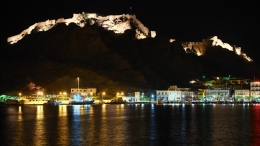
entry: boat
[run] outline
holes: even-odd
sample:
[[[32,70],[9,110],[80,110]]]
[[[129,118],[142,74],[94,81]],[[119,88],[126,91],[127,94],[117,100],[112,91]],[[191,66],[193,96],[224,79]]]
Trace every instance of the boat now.
[[[45,103],[43,104],[46,105],[50,105],[57,106],[61,105],[62,102],[60,101],[53,100],[49,100]]]
[[[94,103],[94,99],[92,98],[87,97],[83,97],[78,94],[77,94],[73,95],[73,96],[70,100],[68,105],[78,105],[93,104]]]
[[[9,105],[18,105],[19,104],[19,100],[18,100],[9,99],[5,101],[4,104]]]
[[[125,104],[127,102],[123,100],[121,96],[120,98],[114,99],[107,103],[104,104]]]
[[[163,104],[164,102],[163,103],[163,98],[161,98],[156,102],[159,104]]]
[[[84,101],[71,101],[70,100],[69,105],[79,105],[92,104],[94,103],[94,100],[87,100],[89,101],[86,100]]]
[[[125,101],[120,102],[112,100],[109,102],[104,104],[125,104],[127,102]]]
[[[31,98],[28,99],[24,98],[20,100],[20,104],[31,105],[42,105],[48,102],[48,100],[40,98],[33,98],[29,99]]]

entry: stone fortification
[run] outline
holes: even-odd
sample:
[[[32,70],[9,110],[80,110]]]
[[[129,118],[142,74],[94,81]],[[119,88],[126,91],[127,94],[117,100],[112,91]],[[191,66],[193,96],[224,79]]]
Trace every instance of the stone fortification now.
[[[210,39],[203,39],[202,42],[183,42],[181,43],[184,49],[187,53],[192,52],[196,53],[199,56],[203,55],[208,47],[219,46],[230,51],[232,51],[238,55],[241,56],[249,62],[250,62],[254,61],[249,57],[243,52],[242,53],[241,47],[231,46],[231,45],[227,43],[223,43],[222,40],[218,39],[218,37],[216,36],[212,37],[208,38]]]
[[[91,25],[96,24],[108,30],[114,31],[116,33],[123,34],[125,30],[132,29],[134,28],[136,32],[136,35],[135,35],[137,39],[143,39],[149,37],[153,37],[157,36],[155,31],[151,31],[146,27],[137,19],[135,15],[124,14],[120,15],[114,15],[102,16],[95,13],[84,13],[80,14],[73,14],[73,17],[71,18],[66,19],[62,18],[55,20],[48,20],[43,22],[39,22],[32,25],[28,28],[21,32],[20,34],[7,38],[7,42],[11,44],[17,43],[20,40],[27,35],[31,34],[32,30],[37,32],[42,31],[47,31],[52,28],[56,25],[60,23],[64,23],[67,25],[71,24],[69,23],[74,23],[80,27],[84,27],[88,22]],[[131,25],[133,24],[134,26]]]

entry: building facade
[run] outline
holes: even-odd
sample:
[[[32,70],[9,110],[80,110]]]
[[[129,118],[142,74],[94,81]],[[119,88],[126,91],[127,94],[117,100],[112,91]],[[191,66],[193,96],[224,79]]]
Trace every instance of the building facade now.
[[[191,88],[179,88],[175,85],[173,86],[171,86],[167,89],[169,90],[156,90],[156,100],[158,100],[162,99],[164,103],[165,102],[184,102],[190,100],[192,100],[195,95],[193,90],[192,92],[190,89]]]
[[[96,90],[97,92],[96,88],[71,88],[71,94],[80,94],[82,96],[96,96]]]
[[[234,96],[235,100],[239,101],[243,101],[241,100],[245,101],[249,101],[250,99],[250,90],[248,89],[237,89],[236,91],[235,89]]]
[[[255,82],[250,82],[250,95],[253,101],[254,100],[259,101],[260,99],[260,82],[258,81],[253,81]]]
[[[229,100],[230,95],[230,91],[229,88],[214,88],[210,89],[207,89],[205,93],[205,100],[212,102],[222,101]]]

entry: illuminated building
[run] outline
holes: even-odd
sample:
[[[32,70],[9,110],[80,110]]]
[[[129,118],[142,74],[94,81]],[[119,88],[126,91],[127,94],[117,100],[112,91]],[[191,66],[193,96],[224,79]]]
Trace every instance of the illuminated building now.
[[[242,100],[247,102],[248,101],[250,100],[249,96],[250,98],[250,90],[248,89],[236,89],[234,94],[235,96],[234,95],[235,99],[235,100],[239,101],[243,101]]]
[[[210,89],[206,89],[205,96],[206,99],[204,99],[211,102],[224,101],[229,100],[230,95],[230,91],[229,88],[212,88]]]
[[[260,81],[253,81],[255,82],[250,82],[250,92],[251,90],[250,95],[253,101],[254,100],[259,101],[260,97]]]
[[[164,102],[183,102],[191,100],[193,100],[193,98],[197,98],[198,94],[197,92],[189,90],[191,89],[189,88],[179,88],[175,85],[173,86],[171,86],[167,89],[169,90],[156,90],[156,97],[157,99],[155,100],[163,99]]]
[[[79,94],[83,96],[95,96],[96,94],[96,90],[97,92],[96,88],[71,88],[71,94]]]

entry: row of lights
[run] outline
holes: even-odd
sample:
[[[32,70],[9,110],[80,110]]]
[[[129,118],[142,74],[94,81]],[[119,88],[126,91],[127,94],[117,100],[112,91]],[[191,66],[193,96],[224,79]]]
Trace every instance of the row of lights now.
[[[43,91],[39,91],[38,90],[37,95],[43,95]],[[61,92],[58,94],[63,95],[67,95],[67,93],[65,92]],[[17,94],[20,96],[23,94],[21,92]]]

